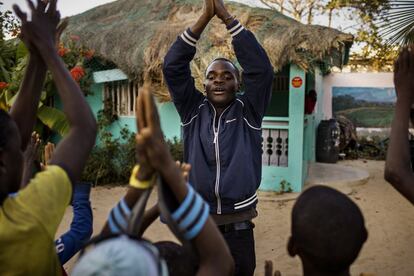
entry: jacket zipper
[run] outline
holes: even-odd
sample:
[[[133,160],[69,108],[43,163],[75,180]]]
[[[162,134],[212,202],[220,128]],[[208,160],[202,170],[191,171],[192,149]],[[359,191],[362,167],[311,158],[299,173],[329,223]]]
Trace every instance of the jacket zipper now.
[[[215,145],[216,168],[216,178],[215,189],[215,193],[217,200],[217,214],[221,214],[221,200],[219,192],[220,176],[220,163],[219,144],[219,140],[218,138],[221,119],[222,116],[225,112],[230,106],[230,104],[226,109],[222,111],[221,115],[219,117],[217,130],[215,126],[216,122],[216,115],[217,113],[213,105],[213,109],[214,111],[213,126],[214,138],[213,142]]]

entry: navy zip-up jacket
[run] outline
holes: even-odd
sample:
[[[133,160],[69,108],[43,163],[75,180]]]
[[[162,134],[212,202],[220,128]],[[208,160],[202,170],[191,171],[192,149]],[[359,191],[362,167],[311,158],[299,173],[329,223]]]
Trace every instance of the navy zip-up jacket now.
[[[205,96],[195,88],[194,80],[191,75],[190,63],[196,52],[196,43],[199,38],[188,29],[178,37],[169,50],[164,60],[163,73],[174,103],[181,118],[184,138],[184,161],[191,164],[190,182],[209,204],[212,213],[221,214],[230,214],[256,207],[257,197],[256,191],[260,185],[261,177],[262,132],[261,125],[264,114],[270,100],[273,77],[273,69],[266,53],[252,33],[245,28],[235,19],[228,29],[233,38],[232,43],[238,60],[243,69],[242,78],[245,90],[243,94],[237,97],[220,115],[217,128],[213,127],[217,115],[215,109]]]

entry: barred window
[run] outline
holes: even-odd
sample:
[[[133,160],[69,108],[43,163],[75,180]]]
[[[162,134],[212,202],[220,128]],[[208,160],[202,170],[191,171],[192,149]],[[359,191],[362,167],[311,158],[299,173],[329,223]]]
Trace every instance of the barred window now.
[[[135,112],[136,98],[138,95],[138,82],[132,81],[124,80],[126,81],[119,81],[109,82],[105,83],[104,90],[104,98],[105,102],[109,102],[112,106],[112,112],[120,116],[135,116]]]

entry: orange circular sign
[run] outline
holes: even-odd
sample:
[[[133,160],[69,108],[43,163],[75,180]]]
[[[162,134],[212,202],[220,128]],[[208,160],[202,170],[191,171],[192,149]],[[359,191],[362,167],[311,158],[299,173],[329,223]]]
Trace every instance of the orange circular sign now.
[[[300,78],[302,77],[297,77],[299,76],[295,77],[292,80],[292,86],[295,88],[300,88],[302,86],[303,82],[304,81]]]

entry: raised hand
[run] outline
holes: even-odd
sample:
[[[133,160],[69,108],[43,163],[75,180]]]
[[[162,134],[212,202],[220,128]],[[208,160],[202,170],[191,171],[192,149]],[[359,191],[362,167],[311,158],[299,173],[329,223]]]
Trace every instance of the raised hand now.
[[[186,182],[188,182],[189,178],[189,176],[191,169],[191,165],[187,163],[183,162],[181,163],[180,161],[176,161],[177,168],[178,167],[181,171],[183,176]]]
[[[405,101],[409,101],[406,103],[411,105],[413,103],[414,95],[414,46],[412,45],[403,49],[394,65],[394,82],[398,99]]]
[[[49,161],[52,159],[53,153],[55,149],[55,144],[53,143],[48,142],[45,147],[44,152],[44,161],[45,165],[49,164]]]
[[[37,4],[36,8],[31,0],[27,0],[28,5],[31,11],[32,18],[30,22],[27,19],[27,14],[23,12],[18,5],[13,5],[13,8],[16,14],[22,22],[21,33],[22,39],[29,48],[32,48],[31,44],[34,44],[39,50],[46,46],[55,45],[56,40],[57,26],[60,20],[60,13],[56,9],[56,0],[45,1],[37,0]]]
[[[140,165],[140,169],[137,176],[139,180],[145,180],[149,179],[154,174],[155,170],[150,164],[148,160],[147,154],[145,150],[145,145],[142,143],[136,143],[136,159]],[[140,133],[147,125],[147,124],[144,112],[146,111],[142,110],[146,107],[140,102],[140,97],[137,97],[136,104],[136,124],[138,132],[136,136],[136,140],[140,139]],[[142,90],[138,93],[141,94]]]
[[[152,167],[161,172],[167,164],[171,164],[172,160],[168,147],[164,140],[160,125],[158,113],[152,96],[147,87],[144,87],[140,89],[137,103],[136,114],[138,126],[138,133],[136,136],[137,148],[143,153],[145,150],[145,154],[141,154]]]
[[[24,153],[24,166],[23,175],[20,188],[22,188],[26,186],[30,181],[33,175],[33,168],[35,161],[39,160],[38,150],[41,144],[41,140],[39,134],[35,132],[34,131],[31,135],[30,140]]]
[[[230,13],[227,10],[224,4],[223,0],[214,0],[214,11],[218,18],[219,17],[225,24],[232,23],[230,22],[229,21],[234,18],[232,18]]]

